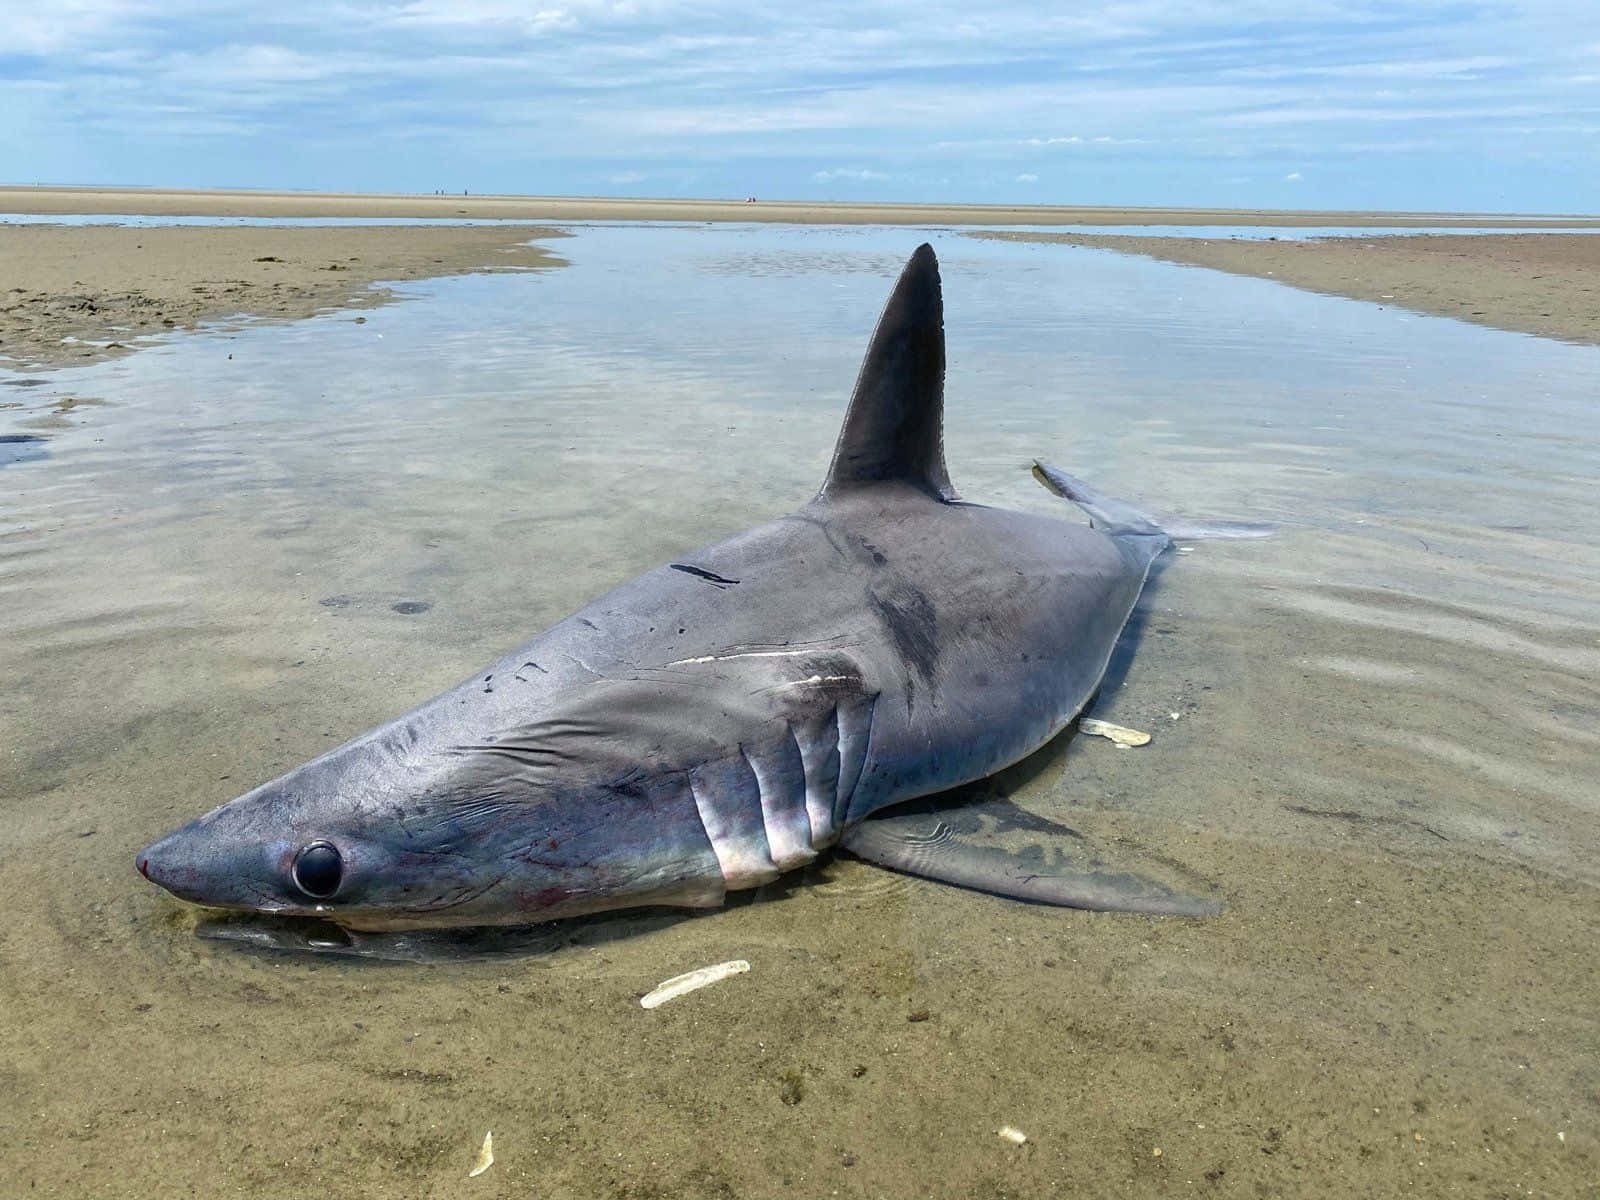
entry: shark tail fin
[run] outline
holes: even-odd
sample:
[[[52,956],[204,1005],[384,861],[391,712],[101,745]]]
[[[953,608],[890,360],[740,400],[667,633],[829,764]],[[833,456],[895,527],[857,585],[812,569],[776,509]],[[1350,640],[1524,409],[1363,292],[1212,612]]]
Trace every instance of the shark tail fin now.
[[[1163,537],[1172,541],[1259,539],[1273,536],[1277,527],[1267,523],[1224,521],[1158,520],[1133,506],[1105,495],[1083,481],[1037,459],[1032,469],[1033,475],[1047,490],[1078,505],[1091,518],[1091,526],[1113,536]]]
[[[1050,492],[1074,503],[1090,517],[1092,527],[1101,530],[1111,536],[1140,536],[1166,538],[1168,533],[1154,518],[1131,505],[1108,496],[1081,480],[1037,459],[1032,469],[1033,476]]]
[[[925,243],[913,253],[883,310],[861,368],[821,497],[883,482],[910,483],[943,502],[958,499],[948,476],[943,449],[943,393],[945,362],[942,298],[938,263],[931,246]]]

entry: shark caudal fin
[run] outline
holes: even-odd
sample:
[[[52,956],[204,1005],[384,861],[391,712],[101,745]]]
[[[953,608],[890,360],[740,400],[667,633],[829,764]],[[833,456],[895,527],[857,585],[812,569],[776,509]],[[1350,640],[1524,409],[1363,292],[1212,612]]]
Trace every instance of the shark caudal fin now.
[[[930,245],[924,243],[915,251],[901,275],[881,315],[864,360],[836,447],[829,472],[819,495],[824,498],[878,482],[910,483],[943,502],[958,498],[948,476],[943,453],[943,390],[945,367],[942,296],[937,259]]]
[[[1032,469],[1033,476],[1050,492],[1074,503],[1090,517],[1091,526],[1111,536],[1168,537],[1166,531],[1154,518],[1133,506],[1103,494],[1083,481],[1036,459]]]
[[[1091,526],[1113,536],[1161,536],[1174,541],[1257,539],[1273,536],[1277,527],[1266,523],[1226,521],[1159,520],[1126,503],[1107,496],[1083,481],[1037,459],[1032,469],[1033,476],[1049,491],[1078,505],[1091,518]]]

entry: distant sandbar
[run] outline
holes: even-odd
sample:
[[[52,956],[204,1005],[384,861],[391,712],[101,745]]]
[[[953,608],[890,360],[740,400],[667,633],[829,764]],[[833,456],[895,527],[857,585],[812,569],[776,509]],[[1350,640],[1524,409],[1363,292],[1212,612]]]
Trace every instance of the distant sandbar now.
[[[1006,225],[1231,225],[1293,227],[1341,226],[1525,228],[1531,225],[1600,226],[1600,216],[1565,217],[1489,214],[1255,210],[1097,206],[1039,206],[835,203],[752,200],[696,200],[565,197],[329,193],[238,190],[171,190],[70,187],[0,187],[0,212],[41,215],[134,215],[286,218],[483,219],[561,222],[594,220],[723,221],[817,224]]]
[[[1291,286],[1515,331],[1583,343],[1600,343],[1600,234],[1568,233],[1348,236],[1295,240],[992,232],[972,236],[1017,241],[1061,243],[1142,255],[1176,263],[1271,279]]]

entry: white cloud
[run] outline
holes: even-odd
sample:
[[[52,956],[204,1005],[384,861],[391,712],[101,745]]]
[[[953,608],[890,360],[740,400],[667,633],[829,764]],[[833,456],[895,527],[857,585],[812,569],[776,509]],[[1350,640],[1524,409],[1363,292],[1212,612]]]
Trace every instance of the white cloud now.
[[[1284,176],[1284,181],[1289,182],[1297,182],[1301,181],[1303,177],[1301,172],[1297,171],[1293,171]]]
[[[1024,183],[1036,183],[1039,179],[1039,175],[1032,173],[1020,173],[1015,178],[1015,182]]]
[[[5,159],[51,175],[82,162],[118,181],[386,188],[441,169],[466,173],[484,189],[549,191],[644,173],[652,180],[720,179],[716,191],[740,190],[754,177],[763,192],[883,182],[959,191],[962,179],[1012,180],[1052,161],[1040,151],[1092,160],[1108,188],[1176,189],[1225,179],[1217,160],[1244,160],[1257,186],[1281,176],[1285,157],[1330,185],[1320,163],[1333,154],[1460,160],[1462,178],[1512,179],[1511,163],[1591,156],[1600,100],[1593,92],[1600,19],[1592,0],[1550,0],[1528,7],[1421,0],[1398,8],[1375,0],[1094,0],[1068,7],[1000,0],[975,11],[966,0],[819,0],[805,7],[748,0],[299,0],[52,0],[45,4],[0,0],[7,64],[0,88]],[[1573,198],[1598,180],[1592,167],[1568,181]],[[1176,193],[1144,196],[1151,203],[1202,199]]]
[[[91,43],[112,40],[118,29],[136,13],[136,0],[58,0],[50,4],[7,4],[0,8],[0,18],[5,24],[5,48],[8,53],[18,55],[48,55]]]
[[[1354,62],[1288,66],[1280,65],[1237,67],[1220,72],[1227,77],[1252,79],[1351,78],[1429,80],[1477,79],[1484,73],[1515,65],[1512,59],[1496,55],[1480,55],[1465,58]]]
[[[529,12],[529,5],[491,0],[420,0],[395,8],[390,18],[396,25],[425,27],[433,34],[473,35],[488,32],[504,37],[509,34],[536,36],[555,31],[578,29],[582,20],[574,8],[583,10],[585,16],[610,16],[610,10],[623,8],[619,5],[568,3],[560,7],[536,8]]]
[[[840,167],[815,172],[812,177],[819,182],[832,182],[841,180],[859,182],[875,182],[888,180],[890,176],[885,173],[869,169]]]
[[[1499,119],[1540,115],[1555,115],[1551,110],[1538,106],[1515,104],[1481,106],[1461,105],[1430,107],[1412,107],[1371,104],[1345,107],[1317,106],[1291,106],[1230,114],[1220,118],[1224,123],[1239,126],[1256,126],[1318,124],[1345,122],[1357,125],[1370,122],[1467,121],[1478,118]]]

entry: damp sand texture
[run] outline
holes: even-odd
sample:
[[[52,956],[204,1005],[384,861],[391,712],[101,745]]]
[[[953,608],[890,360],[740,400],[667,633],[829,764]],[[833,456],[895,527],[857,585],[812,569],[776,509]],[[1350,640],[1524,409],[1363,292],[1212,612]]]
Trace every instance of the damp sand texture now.
[[[4,261],[4,296],[0,298],[0,363],[20,367],[76,365],[126,353],[154,335],[237,317],[296,319],[334,308],[367,308],[394,299],[394,290],[374,285],[470,272],[550,267],[561,262],[547,247],[530,244],[560,238],[554,230],[533,226],[337,226],[313,227],[207,226],[134,227],[0,224],[0,261]]]
[[[1036,453],[1159,512],[1280,524],[1272,542],[1199,545],[1155,579],[1099,716],[1154,736],[1138,749],[1067,736],[982,788],[1078,830],[1094,848],[1159,856],[1212,885],[1228,905],[1220,919],[1175,921],[1036,908],[893,875],[840,856],[710,915],[630,914],[565,929],[542,953],[432,966],[260,954],[195,938],[195,914],[137,878],[132,853],[159,833],[435,694],[620,581],[805,501],[820,481],[873,316],[918,233],[593,229],[562,243],[563,270],[435,280],[355,325],[344,314],[191,335],[1,393],[7,430],[55,415],[37,456],[0,468],[0,734],[0,1013],[0,1188],[22,1195],[701,1196],[1582,1195],[1600,1171],[1596,778],[1600,716],[1592,402],[1597,352],[1121,255],[935,239],[946,279],[951,477],[970,499],[1070,518],[1026,471]],[[751,971],[649,1011],[638,1000],[671,976],[737,959]],[[495,1164],[468,1179],[489,1129]]]
[[[1067,244],[1149,256],[1165,261],[1270,279],[1285,285],[1520,332],[1600,345],[1600,238],[1586,233],[1414,234],[1370,237],[1358,235],[1301,239],[1162,237],[1128,235],[988,232],[974,236],[1027,242]]]

